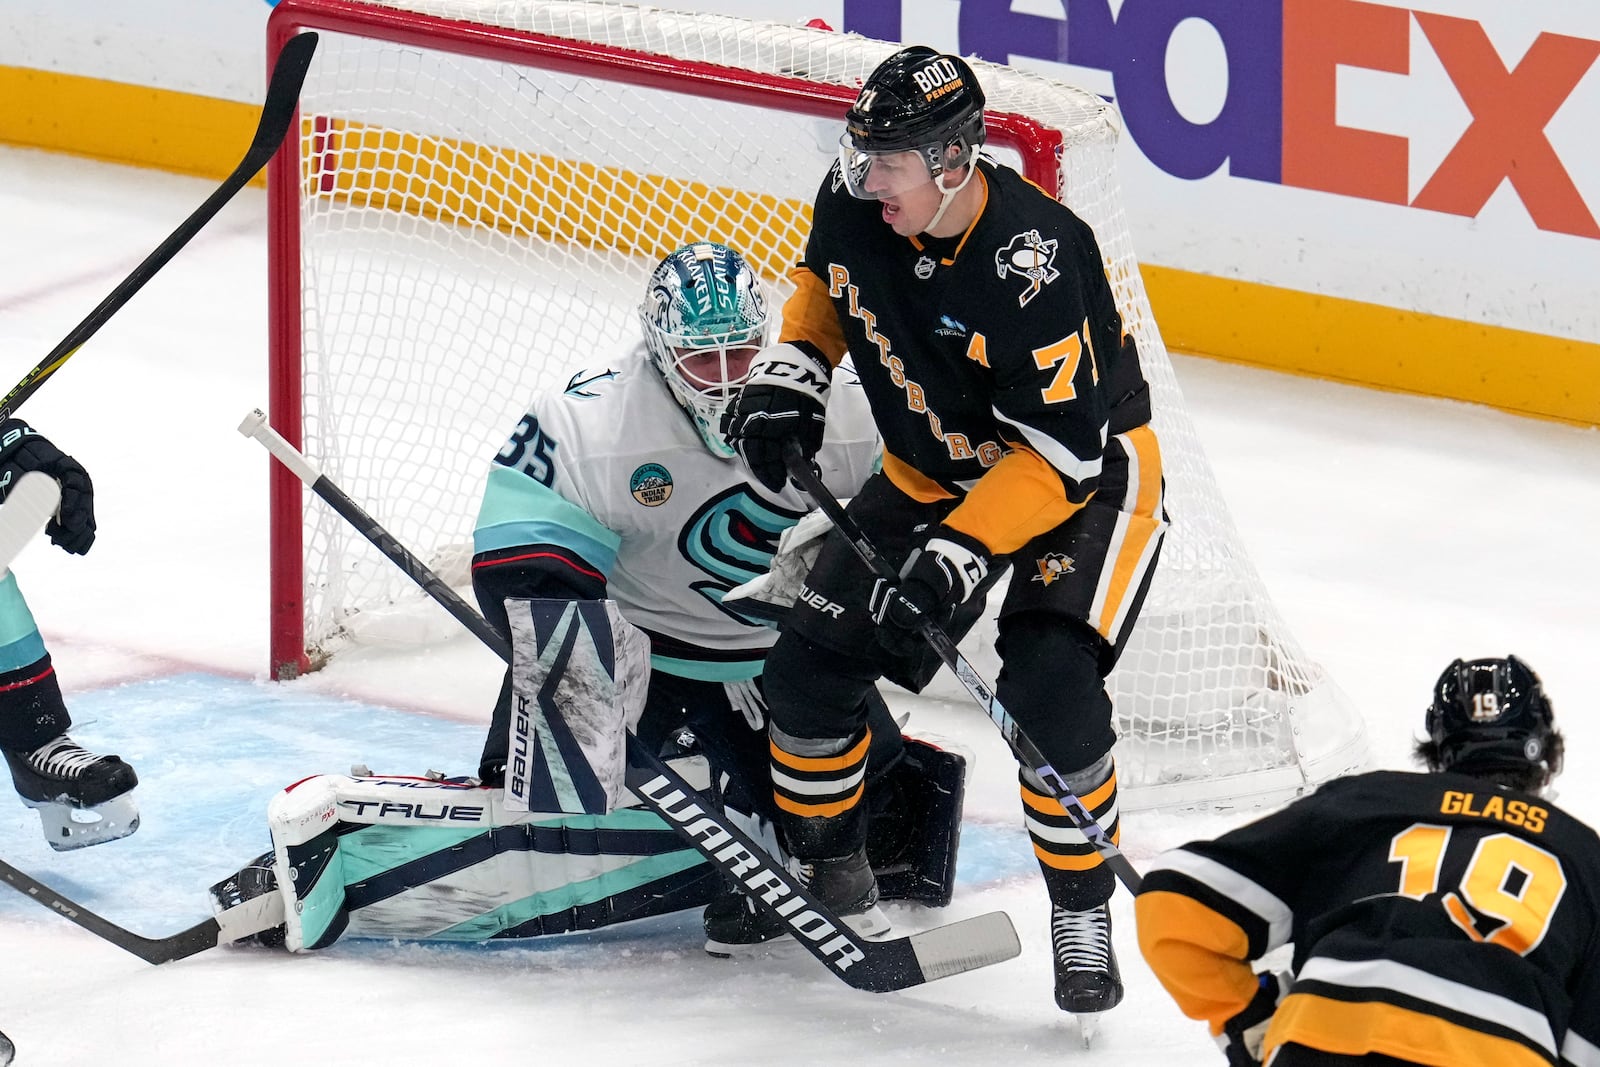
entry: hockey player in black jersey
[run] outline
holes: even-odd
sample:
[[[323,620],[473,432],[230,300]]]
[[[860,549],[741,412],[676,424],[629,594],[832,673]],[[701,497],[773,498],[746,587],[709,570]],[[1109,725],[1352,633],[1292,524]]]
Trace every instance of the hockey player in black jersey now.
[[[862,773],[869,741],[864,702],[880,675],[918,690],[939,665],[919,634],[925,616],[958,633],[971,625],[1007,564],[1014,570],[1000,612],[998,698],[1114,838],[1119,827],[1110,702],[1104,683],[1144,599],[1165,528],[1160,455],[1136,347],[1124,330],[1093,232],[1067,208],[1011,170],[976,154],[984,139],[983,92],[966,61],[915,46],[890,56],[867,79],[847,116],[839,159],[823,180],[779,343],[763,352],[724,427],[755,475],[772,488],[785,484],[784,444],[792,439],[809,455],[819,449],[830,368],[850,352],[884,443],[883,467],[850,503],[850,514],[879,552],[901,569],[897,590],[879,588],[841,534],[829,536],[766,666],[773,782],[790,843],[817,891],[842,911],[872,915],[877,892],[863,853]],[[1103,1012],[1123,996],[1106,907],[1115,879],[1041,781],[1024,768],[1020,782],[1026,822],[1051,900],[1057,1003],[1071,1012]]]
[[[1436,1067],[1592,1067],[1600,1063],[1600,845],[1594,831],[1540,795],[1560,769],[1564,744],[1537,676],[1520,660],[1509,658],[1452,662],[1437,682],[1416,756],[1430,773],[1381,771],[1335,780],[1285,809],[1210,841],[1193,842],[1157,858],[1135,903],[1141,949],[1157,976],[1187,1015],[1207,1021],[1233,1066],[1318,1067],[1415,1064]],[[1292,941],[1292,971],[1255,974],[1249,962]]]
[[[47,841],[55,850],[69,850],[127,836],[138,828],[138,812],[131,793],[138,781],[132,768],[115,755],[101,756],[85,750],[66,734],[71,724],[50,657],[14,576],[8,570],[0,578],[0,746],[17,792],[25,804],[38,810]],[[73,554],[87,553],[95,538],[92,482],[83,467],[20,419],[0,422],[0,503],[22,474],[38,470],[59,482],[62,502],[45,530],[54,544]]]

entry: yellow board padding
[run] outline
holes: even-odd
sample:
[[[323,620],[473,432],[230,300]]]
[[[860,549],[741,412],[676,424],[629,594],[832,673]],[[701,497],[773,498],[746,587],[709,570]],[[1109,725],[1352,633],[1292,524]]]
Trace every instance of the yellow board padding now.
[[[1145,264],[1141,269],[1160,331],[1169,350],[1384,389],[1475,402],[1516,413],[1588,425],[1600,424],[1600,344],[1443,317]]]
[[[1143,275],[1162,334],[1171,350],[1384,389],[1478,402],[1513,412],[1591,425],[1600,424],[1600,344],[1460,320],[1145,264]],[[782,279],[800,253],[811,206],[713,186],[437,138],[368,130],[336,147],[339,194],[386,207],[656,257],[691,239],[718,239],[740,248],[764,277]],[[0,66],[0,142],[221,180],[237,165],[260,118],[255,105],[62,73]],[[394,172],[347,170],[347,152],[399,164]],[[562,190],[562,195],[540,199],[534,190]]]
[[[691,181],[453,139],[338,121],[302,120],[303,172],[307,195],[327,196],[358,206],[412,214],[447,222],[492,228],[514,237],[535,235],[542,240],[573,243],[655,259],[692,240],[715,240],[739,249],[759,275],[781,279],[801,254],[811,215],[811,203]]]
[[[249,146],[260,117],[259,106],[168,90],[53,72],[0,65],[0,142],[221,180],[233,171]],[[255,177],[254,184],[265,185],[264,173]]]

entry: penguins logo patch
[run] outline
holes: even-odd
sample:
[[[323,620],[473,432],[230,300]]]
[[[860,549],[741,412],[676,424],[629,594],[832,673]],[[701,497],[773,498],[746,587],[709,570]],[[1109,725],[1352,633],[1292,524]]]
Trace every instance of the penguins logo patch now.
[[[1042,288],[1059,277],[1060,273],[1053,265],[1059,242],[1054,239],[1044,240],[1038,230],[1030,230],[1013,237],[1007,246],[996,252],[997,275],[1003,280],[1013,273],[1028,280],[1028,286],[1019,296],[1019,306],[1025,307]]]
[[[1035,560],[1039,573],[1033,576],[1032,580],[1042,582],[1046,587],[1066,574],[1071,573],[1075,570],[1073,558],[1060,553],[1048,553],[1043,558]]]

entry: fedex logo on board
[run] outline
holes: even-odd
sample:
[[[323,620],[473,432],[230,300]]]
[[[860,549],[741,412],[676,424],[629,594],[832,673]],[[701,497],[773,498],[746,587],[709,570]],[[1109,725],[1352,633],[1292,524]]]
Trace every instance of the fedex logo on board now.
[[[959,0],[957,51],[1001,63],[1028,56],[1108,72],[1129,134],[1149,160],[1175,178],[1199,179],[1226,167],[1229,175],[1474,218],[1505,182],[1541,230],[1600,239],[1595,214],[1547,130],[1600,58],[1600,41],[1543,31],[1530,41],[1497,41],[1489,28],[1474,19],[1357,0],[1101,0],[1059,0],[1065,19],[1012,11],[1013,0]],[[1426,48],[1443,69],[1471,120],[1440,161],[1421,160],[1406,137],[1340,120],[1340,71],[1412,76],[1412,55]],[[1225,51],[1226,96],[1215,118],[1193,122],[1177,108],[1167,78],[1168,49],[1181,23],[1198,19],[1214,30]],[[901,0],[844,0],[844,29],[892,40],[902,40]],[[1599,74],[1584,89],[1587,113],[1600,113]],[[1397,103],[1407,90],[1400,80],[1392,91]]]

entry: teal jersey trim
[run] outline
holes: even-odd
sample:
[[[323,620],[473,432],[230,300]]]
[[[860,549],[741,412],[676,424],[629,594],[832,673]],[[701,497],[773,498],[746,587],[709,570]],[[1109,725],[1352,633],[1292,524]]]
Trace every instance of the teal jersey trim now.
[[[651,655],[652,669],[676,676],[697,681],[718,682],[745,681],[756,677],[762,673],[766,650],[758,650],[751,653],[753,658],[745,661],[727,662],[717,662],[694,660],[655,654]]]
[[[495,463],[491,469],[474,533],[474,552],[481,553],[534,544],[552,544],[571,550],[606,575],[613,569],[621,537],[603,525],[587,512],[525,474]]]
[[[0,582],[0,672],[15,670],[36,662],[44,657],[46,649],[33,617],[13,574],[8,571]]]

